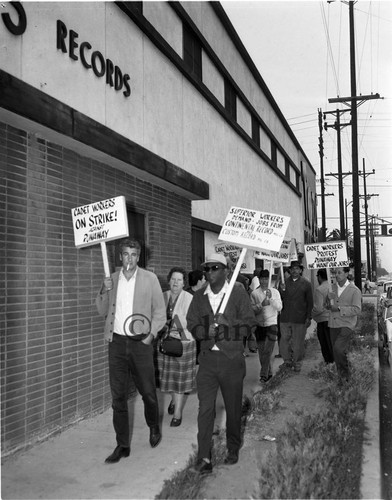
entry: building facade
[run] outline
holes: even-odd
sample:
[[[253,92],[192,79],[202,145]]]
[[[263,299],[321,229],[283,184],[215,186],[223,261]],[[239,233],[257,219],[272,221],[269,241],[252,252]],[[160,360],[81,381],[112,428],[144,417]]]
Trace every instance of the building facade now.
[[[143,241],[142,265],[156,272],[165,290],[167,270],[178,264],[189,270],[198,267],[217,242],[220,228],[231,205],[291,216],[287,236],[303,243],[316,241],[317,232],[315,172],[234,29],[221,4],[214,2],[5,2],[0,21],[0,91],[1,257],[1,330],[2,440],[3,454],[9,454],[110,406],[106,349],[103,337],[103,319],[98,317],[93,303],[104,274],[100,245],[77,249],[74,245],[71,208],[122,195],[126,200],[130,234]],[[112,271],[117,266],[115,244],[107,244]]]

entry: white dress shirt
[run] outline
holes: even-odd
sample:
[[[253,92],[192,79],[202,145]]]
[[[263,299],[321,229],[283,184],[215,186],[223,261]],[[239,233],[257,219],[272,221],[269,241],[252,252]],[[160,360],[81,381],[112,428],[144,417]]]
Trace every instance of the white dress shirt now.
[[[131,279],[127,280],[122,269],[120,270],[117,292],[116,307],[114,326],[114,332],[120,335],[132,335],[132,333],[124,330],[124,325],[126,321],[133,313],[133,306],[135,286],[137,271],[137,267]]]

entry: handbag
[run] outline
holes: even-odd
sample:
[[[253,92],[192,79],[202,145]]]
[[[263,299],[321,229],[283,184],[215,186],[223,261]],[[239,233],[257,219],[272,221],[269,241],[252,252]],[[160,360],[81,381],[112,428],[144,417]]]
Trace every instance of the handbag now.
[[[160,341],[159,349],[161,353],[168,356],[175,357],[181,357],[183,353],[183,346],[181,340],[170,336],[170,332],[165,332]]]

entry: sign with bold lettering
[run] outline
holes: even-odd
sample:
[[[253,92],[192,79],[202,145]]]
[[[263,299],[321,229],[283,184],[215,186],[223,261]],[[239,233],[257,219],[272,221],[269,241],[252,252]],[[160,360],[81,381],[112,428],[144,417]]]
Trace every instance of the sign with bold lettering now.
[[[216,253],[221,253],[225,255],[230,257],[231,261],[236,264],[241,254],[242,248],[232,244],[228,243],[218,243],[220,244],[215,244],[214,248]],[[242,272],[249,273],[253,272],[254,266],[254,262],[251,256],[245,256],[244,262],[242,263],[240,271]]]
[[[233,243],[243,247],[251,248],[255,250],[266,249],[278,252],[285,235],[290,219],[290,217],[262,212],[238,207],[231,207],[222,228],[218,238],[221,240]]]
[[[307,269],[315,269],[343,267],[349,267],[349,261],[347,255],[346,241],[330,241],[328,242],[306,244],[304,245]]]
[[[82,206],[72,209],[72,215],[75,244],[76,248],[91,246],[103,242],[111,241],[120,238],[129,236],[125,197],[119,196],[87,205]]]
[[[254,251],[254,257],[258,259],[265,260],[271,260],[278,263],[285,263],[289,264],[290,262],[298,259],[295,242],[295,239],[284,239],[280,248],[278,252],[264,250]]]

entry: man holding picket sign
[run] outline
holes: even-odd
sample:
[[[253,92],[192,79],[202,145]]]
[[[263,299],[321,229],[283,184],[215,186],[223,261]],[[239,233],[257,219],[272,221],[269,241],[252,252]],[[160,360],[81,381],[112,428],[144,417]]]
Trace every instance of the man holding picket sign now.
[[[350,270],[347,252],[347,246],[345,241],[331,241],[309,244],[305,244],[305,252],[308,268],[321,270],[325,267],[327,274],[327,280],[329,285],[329,289],[326,301],[326,307],[329,312],[328,322],[333,352],[333,356],[341,382],[342,381],[348,381],[349,375],[349,370],[347,354],[350,339],[354,330],[357,320],[357,318],[361,311],[362,299],[362,293],[348,278]],[[330,274],[330,269],[335,269],[336,284],[331,285]]]
[[[166,322],[166,313],[161,286],[155,274],[137,266],[142,248],[137,240],[126,239],[120,241],[119,246],[122,269],[105,278],[96,299],[96,304],[99,314],[105,317],[105,339],[109,341],[109,374],[112,397],[113,423],[116,435],[117,446],[111,455],[106,458],[105,463],[116,463],[123,457],[130,456],[129,418],[128,413],[128,386],[130,373],[143,400],[145,409],[145,419],[150,431],[150,445],[155,448],[161,440],[161,434],[159,426],[159,410],[156,390],[153,354],[153,341]]]
[[[106,458],[105,463],[117,463],[121,458],[130,456],[130,442],[128,408],[128,387],[131,373],[138,391],[142,396],[145,408],[145,419],[150,431],[150,447],[157,447],[161,440],[161,434],[159,424],[159,412],[155,381],[155,373],[152,342],[166,322],[166,313],[162,290],[157,277],[154,273],[138,267],[141,250],[140,242],[128,238],[129,231],[125,196],[118,196],[72,209],[72,216],[75,244],[78,249],[100,243],[105,274],[105,278],[96,298],[96,306],[99,314],[105,317],[104,337],[109,343],[109,374],[112,397],[113,423],[116,434],[117,445],[112,454]],[[105,242],[119,240],[120,260],[122,264],[122,269],[111,275]]]
[[[187,327],[192,334],[201,344],[199,359],[199,369],[196,380],[199,403],[198,424],[198,458],[193,470],[200,474],[212,473],[211,446],[215,415],[215,403],[218,389],[221,389],[226,411],[226,427],[227,455],[224,462],[229,465],[237,463],[241,441],[241,427],[243,380],[245,376],[245,359],[243,355],[243,338],[256,328],[257,322],[248,295],[244,287],[236,281],[248,248],[279,250],[287,228],[290,218],[238,207],[231,207],[220,232],[219,239],[243,247],[229,284],[226,280],[229,272],[226,259],[223,254],[215,253],[209,256],[203,264],[207,279],[209,285],[195,293],[187,314]]]
[[[215,416],[215,405],[218,389],[221,389],[226,411],[226,435],[228,452],[225,461],[227,465],[235,464],[238,460],[239,450],[241,443],[241,428],[243,381],[246,373],[243,340],[256,326],[256,319],[251,307],[249,297],[241,283],[234,283],[230,294],[227,279],[229,271],[226,260],[223,254],[214,253],[209,256],[203,264],[208,284],[205,288],[196,291],[187,313],[187,328],[200,343],[199,368],[196,380],[199,403],[198,424],[198,460],[194,467],[195,472],[202,474],[212,473],[211,454],[211,445]],[[230,295],[226,307],[220,309],[226,295]]]
[[[362,305],[362,292],[348,278],[350,267],[340,267],[335,270],[336,284],[332,285],[332,291],[328,293],[327,308],[330,312],[328,323],[330,330],[334,358],[341,381],[348,381],[349,377],[349,370],[347,353],[350,340],[357,322],[357,318],[361,311]]]

